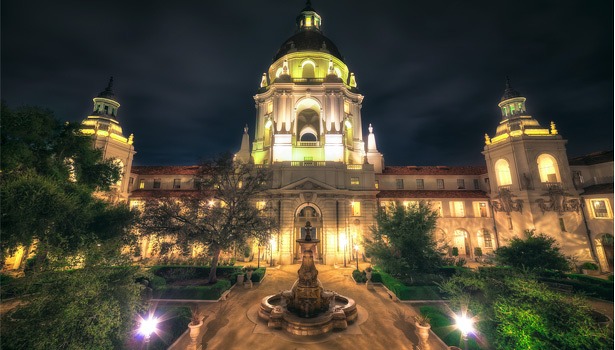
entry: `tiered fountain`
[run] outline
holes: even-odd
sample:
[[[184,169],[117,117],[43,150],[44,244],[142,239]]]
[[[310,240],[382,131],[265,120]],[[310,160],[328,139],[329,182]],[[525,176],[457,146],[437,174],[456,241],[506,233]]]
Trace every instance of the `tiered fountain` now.
[[[297,335],[312,335],[323,334],[335,329],[346,329],[349,324],[357,319],[357,309],[354,300],[338,294],[333,291],[325,290],[317,277],[318,272],[314,264],[312,248],[321,241],[317,239],[312,239],[310,234],[311,225],[308,220],[305,227],[306,233],[305,238],[297,240],[302,249],[302,264],[298,271],[298,278],[290,289],[274,295],[270,295],[262,299],[259,312],[259,317],[267,321],[269,327],[283,329],[290,333]]]

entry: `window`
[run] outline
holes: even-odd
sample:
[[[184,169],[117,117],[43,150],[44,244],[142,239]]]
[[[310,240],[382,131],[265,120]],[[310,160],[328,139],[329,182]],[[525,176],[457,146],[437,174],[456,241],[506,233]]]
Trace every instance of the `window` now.
[[[457,183],[458,189],[465,189],[465,183],[464,179],[457,179]]]
[[[590,203],[594,218],[611,218],[611,217],[608,206],[607,205],[607,199],[591,199]]]
[[[480,190],[480,183],[478,179],[473,179],[473,183],[475,191],[476,190]]]
[[[444,180],[442,179],[437,179],[437,189],[443,189],[445,188],[444,184]]]
[[[560,228],[562,232],[566,232],[566,228],[564,220],[564,218],[559,218],[559,222]]]
[[[257,201],[255,205],[256,209],[260,211],[264,210],[266,207],[266,201]]]
[[[358,202],[353,201],[352,203],[351,201],[351,215],[354,216],[360,216],[361,214],[361,203],[357,201]]]
[[[438,217],[443,217],[442,208],[442,202],[438,201],[430,201],[429,204],[432,210],[437,212]]]
[[[175,189],[177,189],[181,188],[181,179],[174,179],[173,182],[173,188]]]
[[[396,179],[396,188],[398,189],[402,189],[404,188],[404,184],[403,179]]]
[[[451,203],[452,211],[454,217],[465,217],[465,213],[464,202],[460,201],[455,201]]]
[[[476,217],[488,217],[488,207],[487,202],[474,202],[475,214]]]
[[[153,188],[155,189],[159,189],[161,186],[161,179],[154,179]]]
[[[144,189],[145,187],[145,180],[143,179],[141,179],[139,185],[139,189]]]
[[[132,187],[134,183],[134,179],[135,178],[131,177],[129,179],[129,187]]]
[[[379,189],[379,180],[375,180],[375,188],[378,189]]]
[[[416,185],[417,189],[424,189],[424,180],[422,179],[416,179]]]
[[[410,207],[413,207],[418,206],[418,202],[416,201],[403,201],[403,205],[406,209]]]
[[[509,164],[505,159],[499,159],[495,164],[495,169],[498,186],[506,186],[512,184],[512,179]]]
[[[557,162],[554,157],[548,154],[541,154],[537,160],[538,168],[540,175],[541,182],[559,182],[561,181],[559,173]]]
[[[485,230],[483,230],[484,246],[486,248],[492,248],[493,246],[491,234]]]
[[[358,185],[360,184],[359,177],[351,177],[351,180],[350,181],[351,185]]]

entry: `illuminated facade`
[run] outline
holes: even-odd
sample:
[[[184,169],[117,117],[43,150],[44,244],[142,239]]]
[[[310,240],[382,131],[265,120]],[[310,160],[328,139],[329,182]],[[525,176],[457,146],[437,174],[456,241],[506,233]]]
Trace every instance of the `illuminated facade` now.
[[[504,95],[498,105],[503,116],[493,136],[485,134],[484,156],[487,166],[385,166],[383,156],[378,150],[373,126],[362,118],[361,109],[363,97],[359,92],[356,79],[335,44],[321,33],[322,18],[308,4],[296,19],[297,32],[282,44],[267,71],[263,75],[255,97],[256,119],[251,142],[249,130],[245,127],[236,159],[271,169],[273,176],[272,188],[256,202],[279,220],[279,232],[261,253],[281,264],[298,263],[300,251],[295,241],[303,235],[302,229],[309,220],[319,241],[314,258],[322,264],[339,265],[362,256],[364,237],[369,237],[376,210],[389,204],[412,205],[419,201],[427,201],[439,215],[436,238],[458,248],[460,256],[473,259],[477,247],[486,255],[529,228],[556,238],[566,255],[575,255],[579,261],[598,261],[603,271],[613,271],[613,151],[568,160],[564,140],[553,123],[545,128],[525,111],[525,99],[507,83]],[[131,166],[133,157],[132,136],[125,138],[117,119],[118,104],[110,85],[94,101],[94,112],[83,121],[83,132],[93,135],[96,147],[103,149],[105,156],[123,162],[124,176],[117,189],[120,198],[129,200],[132,207],[154,196],[179,196],[195,191],[194,177],[199,166]],[[151,243],[143,239],[141,243],[142,258],[156,256]]]

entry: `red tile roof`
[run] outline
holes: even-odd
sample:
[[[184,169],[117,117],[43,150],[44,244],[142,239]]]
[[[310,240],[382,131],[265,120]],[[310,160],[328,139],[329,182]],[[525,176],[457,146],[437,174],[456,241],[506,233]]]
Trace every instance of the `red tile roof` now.
[[[614,162],[614,151],[607,151],[595,152],[582,156],[571,158],[569,160],[569,165],[577,166],[582,165],[591,165],[609,162]]]
[[[132,173],[140,175],[194,175],[198,173],[199,166],[194,165],[190,166],[132,166]]]
[[[586,187],[581,195],[605,194],[614,193],[614,185],[613,183],[610,183],[606,184],[599,184]]]
[[[487,168],[484,166],[411,166],[388,166],[383,169],[383,175],[480,175],[487,174]]]
[[[209,197],[213,195],[213,192],[202,191],[198,190],[135,190],[130,193],[130,198],[138,199],[147,198],[151,198],[186,197],[193,196],[195,197],[200,196]]]
[[[486,192],[478,190],[383,190],[376,196],[379,198],[416,198],[420,199],[439,198],[488,198]]]

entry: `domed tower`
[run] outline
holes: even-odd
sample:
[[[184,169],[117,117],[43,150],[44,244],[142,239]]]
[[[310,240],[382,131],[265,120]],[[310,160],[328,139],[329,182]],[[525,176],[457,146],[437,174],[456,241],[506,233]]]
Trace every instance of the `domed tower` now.
[[[558,132],[553,121],[549,127],[544,127],[526,111],[526,98],[513,88],[507,78],[505,91],[498,105],[501,111],[501,120],[493,136],[485,135],[484,153],[489,175],[491,204],[495,212],[496,228],[500,234],[499,241],[504,242],[510,238],[521,235],[524,230],[536,229],[536,232],[543,232],[555,237],[566,251],[575,255],[589,257],[586,232],[581,215],[579,197],[573,183],[565,146],[566,142]]]
[[[121,178],[112,190],[116,195],[116,199],[127,200],[129,189],[129,178],[131,170],[133,158],[135,152],[133,144],[133,135],[125,137],[117,117],[120,105],[113,91],[113,77],[111,77],[106,88],[93,99],[93,109],[92,114],[82,121],[81,133],[88,135],[92,135],[94,146],[102,150],[104,159],[113,159],[121,167]]]
[[[267,72],[263,74],[258,92],[255,97],[257,116],[252,153],[255,164],[269,164],[288,161],[315,161],[342,162],[348,164],[363,164],[366,156],[361,119],[361,105],[363,97],[358,90],[354,74],[350,72],[337,46],[322,33],[322,19],[308,1],[305,7],[296,18],[296,32],[282,44]]]

